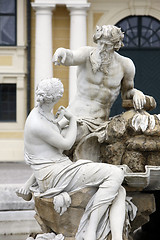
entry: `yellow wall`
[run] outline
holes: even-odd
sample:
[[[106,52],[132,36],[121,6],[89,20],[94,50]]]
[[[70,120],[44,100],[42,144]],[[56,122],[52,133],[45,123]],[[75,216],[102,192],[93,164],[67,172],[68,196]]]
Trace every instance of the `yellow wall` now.
[[[27,96],[26,98],[27,86],[27,78],[26,80],[27,72],[27,48],[26,43],[27,25],[26,27],[27,19],[27,13],[26,4],[27,0],[21,1],[22,0],[17,0],[17,28],[16,26],[17,32],[17,46],[0,46],[0,84],[16,84],[16,122],[2,121],[0,123],[0,161],[21,161],[24,159],[23,144],[23,136],[24,124],[26,117],[26,104]]]
[[[60,47],[69,48],[70,27],[70,20],[69,11],[65,8],[67,7],[56,7],[55,11],[53,13],[53,54],[56,50],[56,49]],[[55,111],[57,110],[58,106],[62,105],[66,107],[68,106],[68,98],[69,78],[69,68],[64,66],[58,67],[60,66],[54,66],[53,64],[54,77],[61,79],[62,82],[64,86],[65,91],[64,92],[63,98],[59,101],[55,107]]]
[[[0,66],[12,66],[12,56],[0,56]]]
[[[69,48],[69,43],[70,23],[70,18],[68,10],[64,7],[60,6],[62,7],[56,7],[56,8],[53,12],[53,18],[52,22],[53,26],[53,54],[56,50],[56,49],[60,47]],[[62,105],[66,107],[68,106],[68,85],[69,71],[68,67],[61,66],[61,67],[53,65],[53,73],[54,77],[59,78],[63,82],[65,91],[64,92],[63,98],[59,101],[55,107],[55,112],[59,106]],[[31,11],[31,108],[35,107],[34,106],[34,72],[35,52],[35,13],[33,9]]]

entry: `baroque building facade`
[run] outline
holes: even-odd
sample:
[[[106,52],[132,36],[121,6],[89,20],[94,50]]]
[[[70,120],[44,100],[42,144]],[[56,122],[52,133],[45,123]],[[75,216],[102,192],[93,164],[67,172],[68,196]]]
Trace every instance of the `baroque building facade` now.
[[[160,0],[87,0],[34,0],[30,1],[24,0],[0,0],[0,101],[0,161],[23,161],[23,138],[24,124],[28,113],[35,104],[35,98],[34,98],[36,86],[41,79],[54,76],[61,79],[65,88],[63,99],[58,103],[66,107],[73,98],[76,90],[76,67],[63,67],[54,66],[52,62],[52,55],[58,47],[62,47],[74,49],[86,45],[93,45],[92,37],[96,29],[96,25],[110,24],[120,26],[125,32],[125,50],[124,54],[131,57],[141,59],[141,55],[146,58],[139,61],[138,68],[142,60],[151,59],[147,66],[143,77],[140,65],[140,75],[137,70],[137,85],[147,75],[149,79],[141,85],[147,85],[149,90],[153,88],[153,94],[157,95],[157,102],[159,99],[159,92],[153,83],[153,79],[150,80],[150,76],[158,80],[159,74],[156,69],[160,70],[160,61],[159,57],[160,45]],[[148,72],[150,67],[152,73]],[[152,68],[154,66],[154,75]],[[138,54],[143,52],[140,56]]]

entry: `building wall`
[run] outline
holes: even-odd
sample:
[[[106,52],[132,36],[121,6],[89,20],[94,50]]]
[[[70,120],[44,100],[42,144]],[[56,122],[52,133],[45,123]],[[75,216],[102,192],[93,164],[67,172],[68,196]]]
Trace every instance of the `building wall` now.
[[[154,1],[148,0],[98,0],[88,0],[91,4],[90,11],[89,9],[88,16],[88,43],[89,45],[93,45],[92,40],[93,33],[94,33],[96,29],[96,25],[102,26],[101,25],[109,24],[113,25],[120,21],[122,19],[128,16],[137,15],[148,15],[156,18],[160,21],[160,4],[159,0],[152,0]]]
[[[27,61],[26,52],[26,22],[27,16],[26,5],[26,1],[17,0],[17,46],[9,47],[0,47],[0,84],[7,83],[12,83],[16,84],[16,92],[17,96],[16,103],[17,114],[16,118],[16,122],[0,122],[0,161],[19,161],[23,159],[23,134],[24,124],[26,117],[26,59]]]

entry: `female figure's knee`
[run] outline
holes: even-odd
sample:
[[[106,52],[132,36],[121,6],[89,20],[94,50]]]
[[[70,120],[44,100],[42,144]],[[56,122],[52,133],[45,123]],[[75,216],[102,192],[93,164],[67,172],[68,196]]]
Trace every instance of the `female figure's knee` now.
[[[126,198],[126,191],[124,187],[122,185],[119,189],[119,195],[120,195],[125,198]]]
[[[115,179],[117,181],[121,184],[123,182],[124,178],[124,172],[121,168],[114,166],[113,173],[112,171],[113,175],[113,176]]]

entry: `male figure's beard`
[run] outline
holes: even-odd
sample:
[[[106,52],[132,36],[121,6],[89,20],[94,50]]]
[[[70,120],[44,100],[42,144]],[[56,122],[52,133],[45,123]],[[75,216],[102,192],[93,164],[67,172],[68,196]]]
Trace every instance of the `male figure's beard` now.
[[[94,74],[98,71],[100,71],[104,73],[106,75],[108,75],[109,71],[109,68],[112,61],[113,56],[113,52],[112,50],[111,52],[112,48],[108,49],[107,46],[103,45],[105,46],[99,47],[98,47],[91,52],[90,55],[90,60],[92,68]]]

